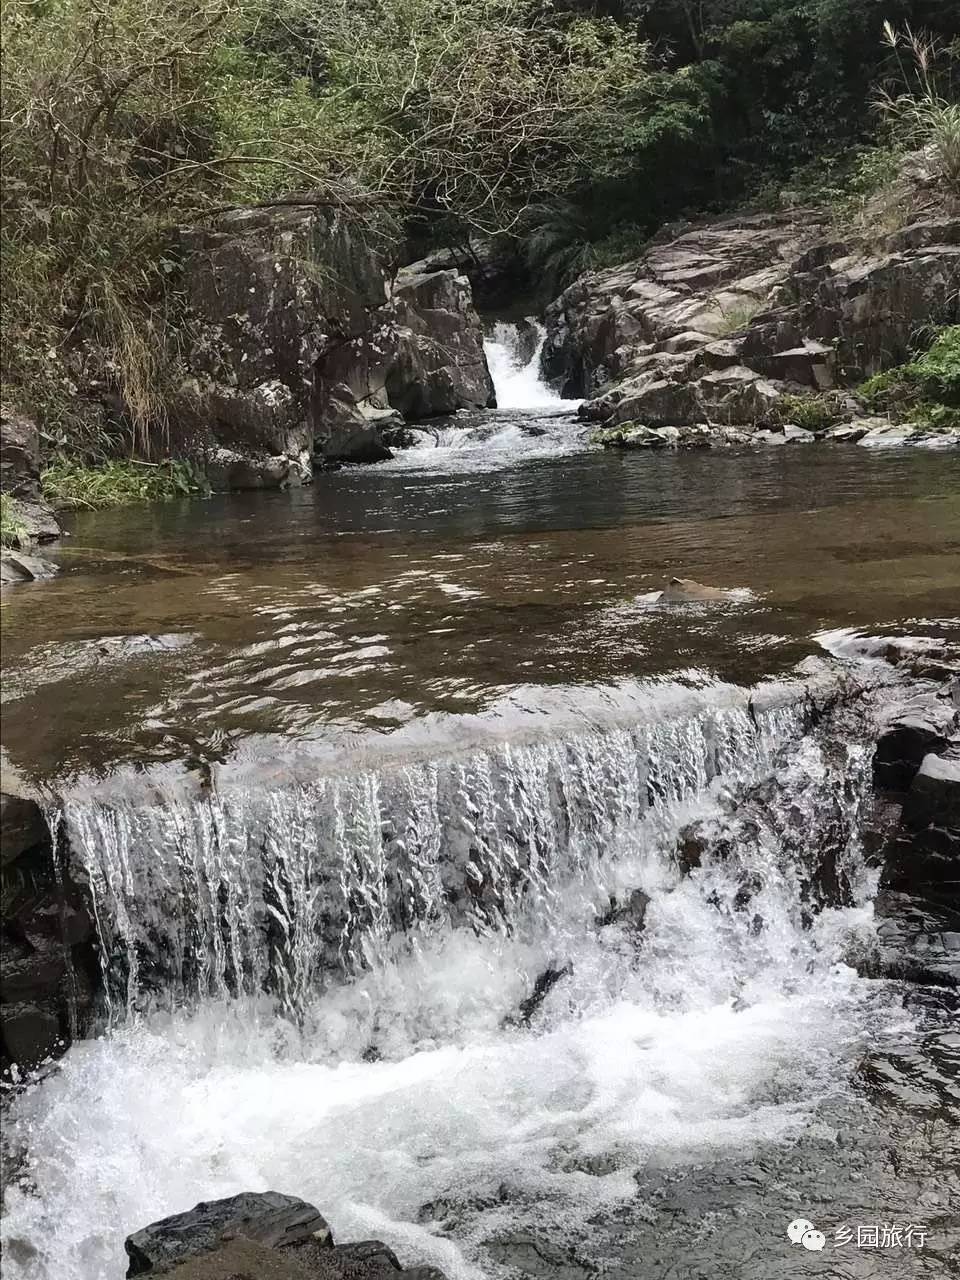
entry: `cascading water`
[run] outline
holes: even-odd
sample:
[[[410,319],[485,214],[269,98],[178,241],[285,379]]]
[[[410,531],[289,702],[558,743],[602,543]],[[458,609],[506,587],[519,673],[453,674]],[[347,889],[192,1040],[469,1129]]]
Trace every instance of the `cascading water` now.
[[[335,777],[263,795],[239,790],[139,806],[109,799],[68,801],[58,816],[95,894],[113,1031],[72,1049],[57,1074],[17,1100],[11,1139],[30,1142],[26,1185],[9,1190],[4,1234],[8,1274],[22,1280],[120,1276],[122,1230],[215,1196],[271,1185],[321,1203],[337,1234],[386,1238],[404,1259],[434,1262],[454,1280],[499,1275],[493,1242],[536,1227],[556,1240],[584,1240],[604,1214],[619,1214],[637,1196],[634,1175],[652,1159],[684,1164],[723,1150],[792,1139],[821,1098],[837,1090],[867,1018],[873,1034],[894,1015],[840,960],[871,888],[856,833],[869,779],[867,735],[856,706],[839,729],[813,718],[801,686],[766,709],[728,689],[706,691],[692,713]],[[811,920],[817,849],[828,844],[842,892]],[[525,1030],[510,1019],[545,966],[566,969]],[[697,819],[699,864],[683,876],[675,855],[678,830]],[[651,899],[642,931],[609,905],[639,888]]]
[[[496,392],[498,408],[508,410],[570,410],[580,402],[565,400],[544,381],[541,368],[541,358],[547,334],[544,327],[537,321],[529,320],[524,323],[533,331],[534,342],[524,344],[518,325],[503,321],[496,322],[483,345]]]

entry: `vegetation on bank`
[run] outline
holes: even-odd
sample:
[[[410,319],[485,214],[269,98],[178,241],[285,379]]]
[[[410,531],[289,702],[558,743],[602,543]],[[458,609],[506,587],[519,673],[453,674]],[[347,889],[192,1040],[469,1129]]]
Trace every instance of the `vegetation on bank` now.
[[[16,547],[24,540],[26,533],[26,527],[17,514],[13,501],[8,495],[0,494],[0,547]]]
[[[179,380],[183,319],[175,229],[237,205],[288,200],[334,208],[412,256],[435,245],[462,244],[478,232],[493,240],[546,289],[556,289],[584,267],[629,258],[663,222],[755,201],[863,200],[892,177],[903,149],[922,147],[945,185],[960,186],[960,109],[950,75],[958,45],[953,0],[512,0],[250,0],[8,0],[3,7],[2,156],[3,377],[7,396],[40,416],[48,441],[68,459],[47,469],[47,492],[80,505],[98,505],[105,493],[134,494],[149,485],[134,461],[122,479],[107,467],[81,483],[76,465],[165,456],[170,445],[168,407]],[[78,409],[77,388],[116,410],[86,414]]]
[[[941,331],[927,350],[911,361],[876,375],[860,387],[858,394],[872,411],[885,414],[898,422],[908,421],[938,428],[960,429],[960,326],[951,326]]]
[[[41,480],[44,496],[58,510],[87,510],[145,502],[160,502],[188,496],[202,496],[209,493],[209,487],[201,468],[189,461],[169,461],[162,463],[152,463],[129,459],[110,461],[95,467],[59,458],[41,473]]]

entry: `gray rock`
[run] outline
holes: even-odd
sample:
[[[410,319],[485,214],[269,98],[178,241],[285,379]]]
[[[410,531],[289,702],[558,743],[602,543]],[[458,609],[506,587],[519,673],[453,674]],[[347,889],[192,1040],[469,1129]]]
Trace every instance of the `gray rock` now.
[[[941,755],[930,753],[924,757],[914,778],[904,804],[903,821],[909,827],[918,830],[930,825],[960,832],[960,748],[956,748]]]
[[[59,572],[58,566],[38,556],[5,548],[0,554],[0,583],[6,584],[28,582],[52,578]]]
[[[641,932],[644,928],[646,915],[651,899],[642,889],[635,889],[630,894],[626,901],[622,903],[615,898],[611,898],[608,910],[598,917],[597,924],[601,927],[612,925],[620,925],[635,933]]]
[[[60,538],[62,532],[60,524],[51,506],[42,499],[10,498],[9,502],[12,518],[23,527],[22,545],[49,543]]]
[[[260,455],[221,448],[214,451],[207,459],[206,472],[211,488],[216,492],[268,489],[283,489],[292,486],[298,474],[296,465],[286,455]]]
[[[29,796],[2,791],[0,795],[0,865],[6,866],[27,850],[47,840],[49,836],[47,825],[37,801]]]
[[[660,594],[660,601],[666,603],[675,603],[721,601],[729,601],[732,597],[731,590],[704,585],[693,580],[672,578]]]
[[[957,715],[955,709],[946,701],[933,696],[920,696],[914,699],[906,708],[895,712],[888,720],[879,737],[873,761],[874,778],[878,785],[887,790],[905,791],[909,788],[926,756],[943,750],[956,726]]]
[[[36,502],[40,493],[40,439],[37,424],[32,418],[12,407],[1,405],[0,410],[0,492]]]
[[[329,1226],[315,1207],[297,1198],[270,1191],[262,1193],[247,1192],[221,1200],[199,1203],[191,1210],[165,1218],[130,1235],[124,1244],[129,1260],[127,1280],[140,1276],[162,1274],[178,1263],[214,1250],[232,1238],[241,1237],[275,1249],[314,1241],[328,1248],[332,1243]]]

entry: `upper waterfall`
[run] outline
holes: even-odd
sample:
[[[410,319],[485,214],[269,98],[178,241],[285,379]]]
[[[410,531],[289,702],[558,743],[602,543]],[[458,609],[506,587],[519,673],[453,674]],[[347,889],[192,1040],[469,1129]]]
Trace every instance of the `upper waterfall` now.
[[[579,402],[564,399],[544,381],[541,370],[541,356],[547,332],[539,322],[531,320],[526,322],[535,332],[535,346],[529,355],[529,343],[524,344],[519,326],[505,321],[497,321],[484,342],[484,350],[496,392],[498,409],[558,409],[575,407]]]

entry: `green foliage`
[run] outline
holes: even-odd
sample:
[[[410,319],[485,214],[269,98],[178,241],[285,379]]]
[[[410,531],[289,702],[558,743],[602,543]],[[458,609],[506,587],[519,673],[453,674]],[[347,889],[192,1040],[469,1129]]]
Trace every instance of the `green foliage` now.
[[[950,326],[940,332],[927,351],[912,361],[881,373],[868,380],[858,390],[859,397],[875,412],[887,414],[896,421],[910,421],[943,428],[960,428],[960,326]]]
[[[810,394],[806,395],[784,395],[777,401],[774,416],[778,423],[791,423],[812,432],[824,431],[839,419],[839,413],[835,400],[828,395]]]
[[[7,494],[0,494],[0,546],[7,547],[16,547],[20,545],[26,536],[26,527],[17,514],[13,500]]]
[[[59,509],[94,509],[145,502],[168,501],[175,498],[208,494],[209,490],[202,472],[191,462],[175,461],[156,464],[129,460],[118,460],[96,467],[89,467],[60,457],[43,471],[41,478],[44,497]]]

